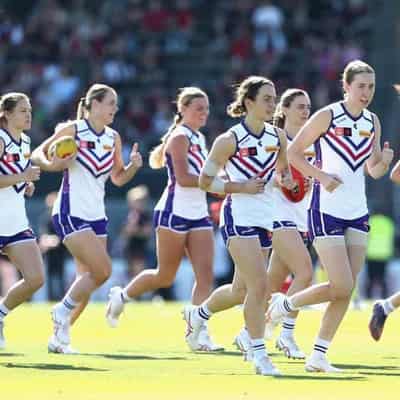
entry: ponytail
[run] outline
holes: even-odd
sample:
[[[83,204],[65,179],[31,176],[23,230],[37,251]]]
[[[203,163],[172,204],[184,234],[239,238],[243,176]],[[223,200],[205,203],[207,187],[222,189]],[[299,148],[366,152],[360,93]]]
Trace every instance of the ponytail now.
[[[77,120],[83,119],[85,115],[85,111],[86,107],[85,102],[85,97],[81,97],[79,102],[78,105],[76,117]]]
[[[279,103],[276,108],[273,118],[273,125],[279,128],[283,129],[285,124],[286,117],[283,112],[281,103]]]
[[[235,118],[243,116],[246,114],[246,109],[243,103],[243,102],[242,98],[241,100],[237,100],[233,102],[227,106],[227,114],[232,117]]]
[[[165,167],[165,150],[167,141],[169,137],[178,124],[182,121],[182,115],[179,111],[175,115],[173,122],[166,133],[161,137],[161,143],[154,148],[151,152],[149,156],[149,164],[152,169],[159,169]]]

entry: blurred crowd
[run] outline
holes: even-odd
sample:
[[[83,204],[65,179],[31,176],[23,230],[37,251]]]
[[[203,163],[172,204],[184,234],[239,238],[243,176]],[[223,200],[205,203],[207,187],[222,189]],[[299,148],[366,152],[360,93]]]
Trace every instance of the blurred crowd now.
[[[275,81],[279,91],[291,86],[304,88],[310,92],[314,107],[321,107],[340,95],[339,73],[350,59],[366,57],[369,30],[373,22],[368,16],[367,0],[245,0],[97,0],[38,0],[31,1],[5,2],[6,6],[0,6],[0,86],[2,92],[18,90],[28,93],[33,99],[34,112],[33,141],[38,142],[51,133],[56,122],[74,117],[77,102],[92,82],[104,82],[114,86],[120,95],[120,112],[115,123],[127,146],[138,139],[144,152],[155,144],[171,122],[174,106],[171,101],[175,96],[177,88],[184,85],[199,85],[209,93],[212,111],[207,129],[211,137],[221,132],[230,123],[225,113],[225,107],[232,97],[232,84],[249,74],[262,74]]]
[[[34,145],[52,133],[57,122],[75,117],[78,100],[93,82],[104,82],[118,90],[120,110],[114,126],[120,133],[127,153],[133,142],[138,141],[144,157],[169,127],[175,111],[173,100],[179,87],[193,85],[201,86],[210,96],[211,114],[205,131],[211,139],[232,124],[225,112],[226,106],[232,99],[232,85],[248,74],[260,74],[272,79],[280,92],[289,87],[300,87],[309,91],[315,109],[341,97],[340,73],[346,63],[355,58],[366,58],[372,22],[365,0],[98,0],[29,0],[0,2],[0,92],[21,91],[31,96],[33,108],[32,140]],[[125,280],[134,276],[146,265],[155,265],[153,237],[149,193],[145,186],[140,186],[127,193],[128,213],[118,236],[111,241],[113,257],[125,260]],[[65,286],[64,263],[66,256],[65,250],[53,233],[47,210],[40,221],[40,245],[47,261],[49,282],[47,297],[52,300],[60,298]],[[216,228],[216,280],[220,284],[230,280],[232,267]],[[218,202],[210,209],[214,222],[218,222]],[[7,273],[2,273],[3,290],[9,285]],[[45,202],[49,210],[55,196],[50,193]],[[176,294],[167,291],[161,296],[172,299]]]

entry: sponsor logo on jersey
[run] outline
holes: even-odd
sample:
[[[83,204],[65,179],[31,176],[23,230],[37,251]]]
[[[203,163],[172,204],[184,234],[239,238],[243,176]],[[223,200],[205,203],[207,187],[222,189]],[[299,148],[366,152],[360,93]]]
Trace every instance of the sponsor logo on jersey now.
[[[352,136],[352,128],[348,127],[335,127],[334,130],[335,135],[340,136]]]
[[[80,148],[90,149],[94,149],[96,146],[95,142],[91,141],[80,140]]]
[[[242,157],[256,156],[257,154],[257,148],[255,147],[248,147],[246,148],[241,148],[239,151],[239,155]]]
[[[359,133],[360,136],[363,137],[370,137],[372,136],[372,132],[363,130],[360,130]]]
[[[7,162],[19,162],[20,160],[20,155],[16,153],[6,153],[5,155],[4,153],[3,159]]]

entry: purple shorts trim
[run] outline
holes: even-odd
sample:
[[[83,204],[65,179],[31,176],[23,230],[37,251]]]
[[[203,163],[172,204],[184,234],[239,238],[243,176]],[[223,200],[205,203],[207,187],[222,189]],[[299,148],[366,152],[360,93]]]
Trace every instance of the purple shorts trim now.
[[[209,217],[204,217],[204,218],[192,220],[193,219],[187,219],[173,214],[167,211],[160,211],[158,210],[154,212],[153,219],[153,225],[156,230],[161,227],[166,228],[178,233],[185,233],[193,230],[208,229],[212,229],[213,225]]]
[[[0,251],[7,246],[15,244],[21,242],[36,240],[36,236],[35,235],[31,229],[27,229],[12,236],[0,236]]]
[[[245,238],[254,237],[258,237],[260,244],[263,249],[268,249],[272,247],[272,232],[266,229],[257,227],[247,227],[241,226],[225,225],[220,228],[221,230],[222,236],[225,243],[226,247],[228,247],[230,239],[234,237],[241,237]]]
[[[311,208],[308,212],[308,221],[310,242],[313,242],[316,237],[331,237],[344,236],[347,229],[353,229],[362,232],[368,233],[370,228],[368,223],[369,215],[365,215],[359,218],[350,220],[342,219],[326,214],[320,212]]]
[[[285,229],[297,229],[297,225],[292,221],[283,220],[279,221],[274,221],[273,224],[273,230]]]
[[[57,234],[62,241],[64,241],[66,237],[76,232],[87,230],[91,229],[97,236],[107,236],[107,219],[103,219],[91,221],[84,220],[67,214],[55,214],[52,218],[54,228]]]
[[[310,243],[309,235],[308,232],[303,231],[299,231],[296,224],[292,221],[274,221],[273,226],[273,230],[288,229],[292,229],[297,230],[303,241],[306,246],[307,247]]]

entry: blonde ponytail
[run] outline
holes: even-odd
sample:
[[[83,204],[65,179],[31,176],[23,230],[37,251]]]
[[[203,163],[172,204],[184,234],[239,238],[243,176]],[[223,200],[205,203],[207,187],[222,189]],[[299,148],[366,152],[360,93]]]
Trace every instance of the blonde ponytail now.
[[[83,119],[85,114],[85,97],[82,97],[79,102],[78,105],[76,117],[77,120]]]
[[[165,150],[167,141],[172,132],[181,121],[183,117],[179,111],[175,116],[173,122],[166,133],[161,137],[161,143],[154,148],[151,152],[149,156],[149,164],[152,169],[162,169],[165,165]]]

